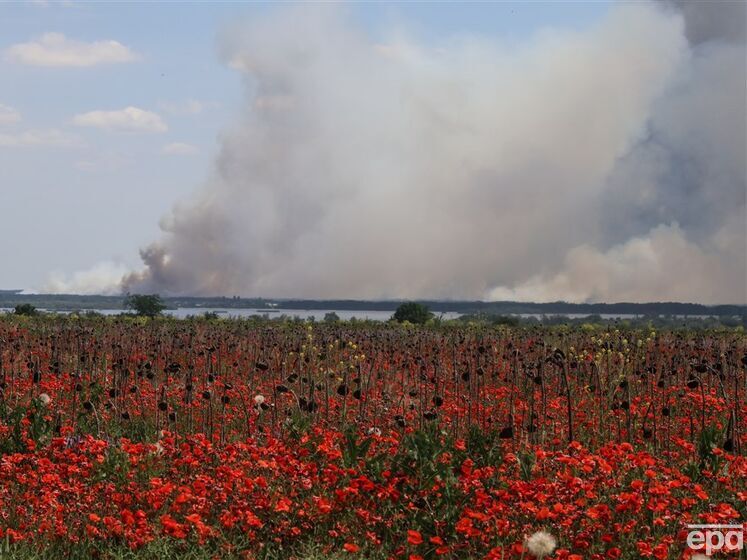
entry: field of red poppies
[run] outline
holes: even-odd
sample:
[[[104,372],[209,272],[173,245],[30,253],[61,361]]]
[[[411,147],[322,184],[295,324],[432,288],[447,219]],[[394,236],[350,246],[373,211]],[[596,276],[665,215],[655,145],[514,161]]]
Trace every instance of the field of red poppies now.
[[[8,316],[0,319],[0,558],[290,558],[517,559],[688,558],[687,523],[741,523],[747,516],[747,343],[742,332],[660,332],[606,328],[495,328],[473,325],[408,326],[370,323],[317,325],[242,321]]]

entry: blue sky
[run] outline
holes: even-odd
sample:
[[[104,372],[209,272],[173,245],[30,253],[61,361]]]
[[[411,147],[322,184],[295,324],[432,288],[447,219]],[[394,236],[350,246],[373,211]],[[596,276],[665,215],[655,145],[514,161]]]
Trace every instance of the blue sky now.
[[[0,263],[0,288],[41,287],[52,270],[68,274],[102,261],[120,262],[131,267],[139,264],[138,249],[159,236],[158,220],[178,201],[196,190],[210,174],[220,135],[240,115],[245,98],[241,75],[221,62],[217,46],[222,29],[238,20],[257,18],[282,6],[265,3],[81,3],[32,2],[0,4],[0,110],[0,162]],[[607,2],[385,3],[349,3],[350,15],[375,39],[387,29],[402,27],[426,44],[436,44],[453,36],[477,34],[516,42],[545,27],[584,28],[601,18],[610,7]],[[117,41],[119,57],[128,60],[91,62],[86,67],[72,63],[44,65],[15,47],[42,42],[48,33],[59,33],[57,47],[94,48],[98,41]],[[130,130],[118,123],[101,124],[91,112],[117,112],[131,106],[144,118],[158,120]]]

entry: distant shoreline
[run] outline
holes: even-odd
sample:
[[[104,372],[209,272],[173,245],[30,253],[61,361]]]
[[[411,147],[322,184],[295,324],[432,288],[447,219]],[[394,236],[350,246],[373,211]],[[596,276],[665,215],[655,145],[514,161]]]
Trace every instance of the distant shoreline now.
[[[718,305],[710,306],[699,304],[675,302],[628,303],[572,303],[560,302],[540,303],[503,301],[497,302],[416,299],[428,306],[434,313],[449,313],[519,314],[560,315],[570,314],[605,315],[617,314],[645,316],[649,315],[704,316],[747,316],[747,305]],[[287,310],[319,310],[332,309],[354,311],[394,311],[404,300],[344,300],[283,299],[224,297],[167,297],[162,298],[170,309],[190,308],[254,309],[272,312]],[[93,309],[122,309],[124,296],[56,294],[24,294],[13,291],[0,291],[0,308],[11,308],[20,303],[29,303],[38,308],[69,311]]]

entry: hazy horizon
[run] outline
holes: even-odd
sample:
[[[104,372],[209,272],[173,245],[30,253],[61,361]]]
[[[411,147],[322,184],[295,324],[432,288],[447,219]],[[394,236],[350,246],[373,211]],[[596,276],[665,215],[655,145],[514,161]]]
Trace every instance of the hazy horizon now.
[[[310,301],[321,303],[330,302],[371,303],[375,304],[396,303],[411,301],[452,304],[472,303],[522,305],[553,305],[557,304],[587,306],[591,305],[614,306],[632,305],[636,306],[655,305],[703,305],[707,307],[747,307],[747,303],[721,302],[722,303],[703,304],[692,301],[591,301],[571,302],[563,300],[548,301],[506,300],[459,299],[451,298],[434,298],[426,296],[414,298],[379,298],[375,299],[357,298],[305,298],[289,296],[285,297],[274,297],[258,295],[254,296],[241,296],[229,294],[195,295],[184,294],[180,295],[168,295],[156,294],[167,300],[172,299],[219,300],[257,300],[269,303],[278,302],[288,302]],[[53,292],[47,293],[21,289],[0,287],[0,297],[15,294],[21,297],[26,296],[55,298],[56,297],[66,297],[124,298],[128,296],[128,292],[118,293],[100,294],[92,293],[84,294]]]

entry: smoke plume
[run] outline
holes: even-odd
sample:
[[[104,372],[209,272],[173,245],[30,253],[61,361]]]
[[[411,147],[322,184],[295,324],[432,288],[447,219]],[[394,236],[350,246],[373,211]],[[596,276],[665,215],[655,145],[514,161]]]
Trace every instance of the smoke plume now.
[[[222,139],[220,153],[205,186],[190,200],[180,202],[162,222],[163,237],[142,251],[144,268],[123,278],[122,289],[170,294],[210,294],[279,297],[352,298],[412,297],[590,301],[688,300],[709,303],[747,302],[745,207],[745,66],[744,17],[713,15],[717,8],[699,2],[617,4],[598,25],[583,31],[546,29],[519,43],[484,37],[461,37],[426,46],[400,32],[374,43],[339,6],[299,7],[277,11],[262,21],[235,27],[222,36],[221,52],[226,62],[244,74],[247,93],[246,111]]]

